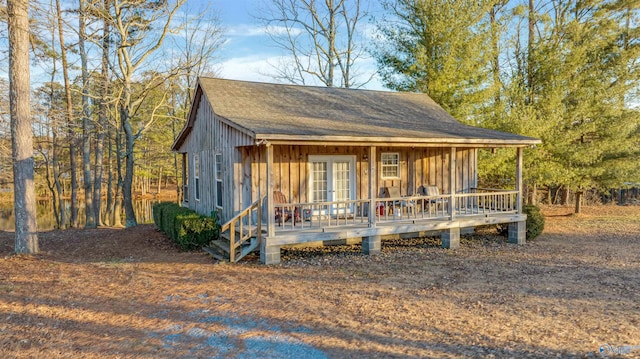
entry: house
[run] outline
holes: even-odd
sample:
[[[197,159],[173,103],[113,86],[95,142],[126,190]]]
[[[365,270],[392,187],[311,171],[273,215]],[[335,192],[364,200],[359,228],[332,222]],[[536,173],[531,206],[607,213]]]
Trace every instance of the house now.
[[[486,224],[509,223],[509,242],[524,243],[526,215],[522,213],[522,149],[542,142],[537,139],[461,124],[425,94],[375,91],[261,83],[208,78],[199,78],[188,120],[171,148],[182,155],[184,194],[182,204],[203,214],[218,213],[224,235],[209,248],[210,253],[235,261],[251,251],[259,250],[262,263],[279,263],[281,246],[310,242],[361,239],[364,253],[380,252],[381,237],[389,235],[417,235],[430,231],[441,231],[443,246],[449,248],[459,246],[460,229]],[[478,189],[478,150],[499,147],[513,148],[517,155],[516,183],[513,189]]]

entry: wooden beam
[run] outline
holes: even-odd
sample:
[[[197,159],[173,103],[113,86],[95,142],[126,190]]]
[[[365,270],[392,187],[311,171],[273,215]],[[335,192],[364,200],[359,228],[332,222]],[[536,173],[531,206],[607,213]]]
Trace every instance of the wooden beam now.
[[[471,139],[467,140],[453,141],[441,141],[438,139],[422,139],[413,141],[409,138],[374,138],[346,137],[343,139],[330,138],[324,139],[314,136],[307,138],[309,136],[295,136],[284,138],[279,138],[280,136],[265,136],[265,138],[258,138],[258,142],[267,140],[273,145],[295,145],[318,146],[331,146],[368,147],[372,145],[379,147],[413,147],[418,148],[447,147],[453,145],[476,148],[498,148],[521,147],[539,144],[541,142],[523,141],[498,141],[484,141]]]
[[[522,207],[523,203],[522,198],[523,182],[523,178],[522,174],[523,170],[523,150],[520,146],[518,149],[517,147],[516,180],[516,190],[518,191],[516,207],[518,215],[522,213]]]
[[[376,227],[376,206],[375,199],[377,196],[377,155],[375,146],[371,146],[369,149],[369,187],[368,196],[370,200],[369,205],[369,227]]]
[[[274,169],[273,157],[274,159],[273,146],[269,143],[265,143],[266,153],[266,162],[267,202],[267,231],[268,237],[273,237],[275,234],[275,225],[274,208],[273,197],[274,175],[273,171]]]
[[[450,147],[449,164],[449,187],[450,191],[449,206],[449,215],[451,220],[453,220],[455,215],[455,208],[456,180],[456,147]]]

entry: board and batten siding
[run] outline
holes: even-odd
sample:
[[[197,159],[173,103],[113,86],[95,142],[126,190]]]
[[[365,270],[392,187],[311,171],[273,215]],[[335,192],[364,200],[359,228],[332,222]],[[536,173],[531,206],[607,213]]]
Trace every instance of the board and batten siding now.
[[[188,152],[188,200],[184,205],[204,215],[208,215],[217,210],[221,220],[225,222],[243,208],[242,188],[245,175],[242,170],[242,146],[253,145],[254,141],[251,136],[231,126],[225,121],[215,115],[209,101],[203,92],[203,97],[199,103],[191,132],[181,147],[181,152]],[[216,154],[222,154],[222,209],[216,207]],[[199,184],[200,200],[195,200],[193,156],[197,152],[199,156],[200,167]]]
[[[375,193],[379,194],[382,187],[396,186],[400,187],[402,195],[415,195],[420,186],[436,185],[443,194],[450,193],[449,168],[450,147],[409,148],[405,147],[376,147],[378,173]],[[290,203],[306,203],[310,201],[309,193],[309,155],[355,155],[356,199],[368,198],[369,182],[368,170],[369,166],[368,159],[369,147],[333,146],[290,146],[276,145],[274,149],[274,190],[283,192]],[[251,196],[252,201],[258,199],[259,195],[266,196],[266,162],[264,151],[254,147],[243,149],[246,166],[250,166],[250,175],[248,167],[244,172],[250,179],[251,184],[245,183],[243,197]],[[456,148],[456,193],[466,193],[477,186],[477,148]],[[381,155],[386,152],[399,153],[400,177],[391,179],[381,177]]]

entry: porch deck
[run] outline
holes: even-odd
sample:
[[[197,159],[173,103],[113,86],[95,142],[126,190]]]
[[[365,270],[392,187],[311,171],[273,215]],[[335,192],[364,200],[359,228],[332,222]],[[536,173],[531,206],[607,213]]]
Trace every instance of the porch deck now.
[[[526,216],[518,211],[518,191],[490,190],[475,191],[449,195],[364,199],[328,202],[276,204],[273,211],[263,210],[263,204],[267,207],[267,201],[259,199],[221,227],[221,237],[229,242],[216,245],[229,255],[231,261],[238,260],[251,251],[260,247],[261,262],[274,264],[280,262],[280,248],[286,245],[362,238],[363,251],[369,254],[379,252],[381,236],[408,234],[418,237],[430,231],[442,231],[443,247],[454,248],[458,246],[460,229],[491,224],[510,223],[510,240],[524,241],[524,223]],[[267,213],[277,214],[278,222]]]

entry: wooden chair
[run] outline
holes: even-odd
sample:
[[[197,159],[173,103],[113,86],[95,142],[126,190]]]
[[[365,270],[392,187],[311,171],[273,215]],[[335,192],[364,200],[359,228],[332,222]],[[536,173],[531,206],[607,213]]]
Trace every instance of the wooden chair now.
[[[418,189],[418,194],[422,196],[432,197],[436,197],[441,196],[438,186],[420,186]],[[447,201],[442,198],[430,198],[424,202],[425,207],[429,205],[434,205],[442,207]]]
[[[273,194],[274,208],[275,216],[275,220],[280,227],[284,223],[292,219],[293,219],[293,224],[295,227],[296,222],[301,222],[298,209],[299,208],[295,207],[292,215],[290,206],[283,206],[289,204],[286,196],[280,191],[274,191]]]
[[[392,186],[388,187],[381,187],[381,198],[390,198],[394,200],[384,202],[386,209],[387,213],[401,213],[403,205],[406,206],[406,203],[397,199],[403,196],[401,196],[400,188],[396,186]]]

